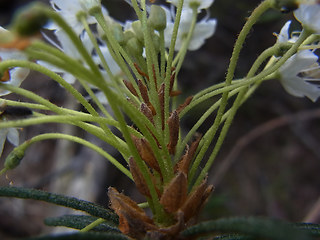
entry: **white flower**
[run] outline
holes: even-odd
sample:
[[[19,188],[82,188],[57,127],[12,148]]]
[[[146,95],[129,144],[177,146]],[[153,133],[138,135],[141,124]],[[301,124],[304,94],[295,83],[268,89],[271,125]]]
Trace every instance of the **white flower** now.
[[[214,0],[184,0],[184,4],[183,7],[185,7],[185,6],[190,8],[197,7],[198,11],[200,11],[202,9],[208,9],[212,4]],[[178,5],[179,1],[180,0],[167,0],[167,2],[169,2],[176,6]]]
[[[100,49],[105,60],[108,65],[111,72],[114,76],[120,75],[122,72],[121,68],[119,66],[115,60],[113,58],[107,46],[101,46]],[[101,65],[102,65],[100,57],[98,55],[94,55],[93,58],[96,64]],[[109,80],[109,77],[108,78]]]
[[[217,22],[215,19],[202,19],[201,21],[197,22],[187,50],[196,50],[200,48],[204,44],[205,40],[213,35],[215,31]],[[192,18],[192,9],[186,8],[182,10],[181,18],[177,38],[175,48],[175,50],[178,50],[182,47],[183,43],[187,36],[190,30]],[[172,18],[168,18],[167,26],[165,30],[165,41],[166,47],[169,47],[171,41],[174,23]],[[169,10],[165,9],[167,16],[171,14]]]
[[[30,72],[29,69],[18,67],[16,67],[9,70],[9,72],[10,78],[3,81],[1,83],[8,84],[15,86],[20,86],[20,85],[24,79],[28,76],[29,72]],[[11,60],[11,59],[20,60],[25,60],[26,58],[24,54],[23,53],[16,50],[0,49],[0,61]],[[0,89],[0,96],[6,95],[10,93],[10,92],[6,90]],[[8,31],[1,27],[0,27],[0,32],[6,31]]]
[[[309,50],[303,50],[298,52],[292,56],[281,66],[279,70],[280,76],[280,81],[287,92],[294,96],[298,97],[302,97],[306,96],[311,100],[315,102],[320,95],[320,86],[309,82],[314,81],[320,81],[320,79],[308,77],[308,73],[311,69],[315,69],[320,70],[320,66],[317,62],[318,58],[319,57]]]
[[[306,27],[310,30],[314,31],[314,33],[320,34],[320,5],[319,3],[317,4],[300,4],[299,8],[293,12],[297,20],[301,22],[302,25]]]
[[[83,59],[75,46],[67,35],[63,30],[56,30],[55,33],[57,40],[58,40],[60,45],[58,45],[54,42],[51,39],[47,38],[53,45],[62,51],[69,56],[76,59],[81,61]],[[57,73],[61,74],[65,81],[66,81],[71,84],[75,83],[76,78],[71,74],[62,69],[43,61],[38,61],[37,63]],[[88,52],[91,53],[93,49],[93,45],[87,35],[83,33],[79,36]]]
[[[80,35],[84,29],[82,23],[78,21],[77,16],[78,13],[82,12],[86,13],[89,9],[88,10],[85,6],[84,8],[83,0],[51,0],[50,2],[54,10],[58,12],[65,20],[75,32],[78,35]],[[88,24],[92,24],[96,23],[96,19],[92,16],[87,15],[87,20]],[[46,28],[51,30],[55,30],[59,29],[59,27],[55,25],[55,24],[51,22],[46,27]],[[103,7],[101,7],[104,15],[108,14],[107,10]]]
[[[17,129],[15,128],[2,128],[4,129],[0,129],[0,157],[2,154],[3,150],[6,139],[12,144],[15,146],[18,146],[19,144],[19,134]]]
[[[297,38],[297,36],[291,36],[290,33],[289,29],[291,24],[291,21],[287,21],[283,27],[282,28],[280,32],[277,36],[277,42],[280,43],[288,43],[286,42],[292,43],[296,42]]]

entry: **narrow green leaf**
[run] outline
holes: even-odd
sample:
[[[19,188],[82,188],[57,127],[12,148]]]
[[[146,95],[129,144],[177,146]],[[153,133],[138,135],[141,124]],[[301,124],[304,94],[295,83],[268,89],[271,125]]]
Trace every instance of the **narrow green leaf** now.
[[[17,198],[38,200],[47,202],[73,209],[83,211],[93,216],[105,219],[115,223],[119,222],[118,221],[118,217],[110,210],[90,202],[82,200],[72,197],[68,197],[63,195],[51,193],[39,190],[32,189],[19,187],[0,187],[0,197],[13,197]]]
[[[214,240],[254,240],[254,238],[253,237],[245,236],[244,236],[233,234],[229,235],[225,235],[219,236],[214,238]],[[206,239],[208,238],[203,238]]]
[[[96,217],[83,215],[65,215],[63,216],[46,218],[44,221],[47,226],[62,226],[70,228],[79,229],[79,230],[84,228],[90,224],[98,219],[100,219]],[[103,222],[96,227],[92,229],[92,231],[105,232],[120,232],[118,228],[111,223]]]
[[[275,220],[260,218],[239,218],[228,218],[205,222],[198,224],[187,229],[181,234],[184,236],[193,236],[207,234],[205,235],[210,235],[219,233],[238,234],[244,235],[251,236],[255,238],[260,238],[274,240],[284,240],[288,239],[293,240],[308,240],[312,239],[311,236],[304,231],[297,228],[288,223],[279,220]]]
[[[311,236],[316,237],[320,237],[320,224],[306,223],[295,223],[293,226],[299,229],[301,229],[309,233]]]
[[[102,233],[88,232],[82,233],[76,232],[78,233],[70,233],[62,234],[51,236],[45,236],[29,238],[23,239],[26,240],[128,240],[128,239],[125,235],[118,233]]]

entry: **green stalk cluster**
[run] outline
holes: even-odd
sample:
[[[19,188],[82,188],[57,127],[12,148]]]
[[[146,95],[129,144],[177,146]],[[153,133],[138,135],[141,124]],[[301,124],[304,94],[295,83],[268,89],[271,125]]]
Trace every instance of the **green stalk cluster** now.
[[[175,48],[184,1],[178,2],[170,47],[166,50],[164,40],[164,31],[166,27],[166,17],[164,11],[158,6],[152,5],[150,13],[147,12],[146,0],[132,0],[132,5],[136,13],[138,20],[133,23],[131,30],[123,31],[122,26],[116,23],[111,23],[96,5],[88,13],[96,19],[98,31],[106,43],[111,55],[121,69],[123,76],[114,75],[99,45],[96,34],[88,23],[86,14],[77,14],[78,18],[89,37],[100,60],[102,66],[98,66],[77,35],[60,15],[41,5],[30,10],[31,20],[23,23],[15,22],[14,29],[18,34],[25,36],[38,30],[49,17],[64,31],[81,56],[81,60],[72,58],[65,53],[41,41],[32,41],[23,51],[29,59],[44,61],[73,75],[90,96],[98,110],[74,87],[68,83],[58,74],[32,61],[24,60],[9,60],[0,62],[0,74],[14,67],[28,68],[48,76],[57,82],[83,106],[86,113],[58,107],[47,100],[29,91],[0,82],[0,87],[29,99],[33,103],[4,100],[8,106],[27,107],[33,111],[33,115],[27,118],[1,121],[0,128],[22,127],[53,122],[77,126],[100,139],[117,150],[130,166],[130,159],[133,158],[141,176],[148,203],[153,213],[156,224],[166,226],[174,217],[166,211],[161,197],[177,177],[179,164],[184,159],[183,152],[189,150],[188,145],[199,128],[212,113],[216,112],[214,122],[204,134],[193,153],[185,175],[191,190],[186,196],[192,197],[193,190],[200,189],[220,149],[228,131],[240,106],[250,97],[261,83],[276,76],[276,72],[286,61],[309,41],[315,41],[307,30],[302,33],[294,44],[276,44],[263,52],[256,60],[246,76],[240,79],[234,79],[234,75],[242,48],[246,38],[253,26],[265,12],[271,8],[293,8],[294,1],[283,1],[265,0],[251,14],[239,35],[233,50],[225,81],[203,90],[178,107],[172,97],[178,95],[177,86],[178,77],[196,26],[198,15],[198,5],[193,5],[191,27],[179,51],[175,53]],[[136,175],[100,147],[77,137],[60,133],[48,133],[36,136],[14,149],[8,157],[4,167],[0,174],[18,166],[26,150],[31,144],[48,139],[64,139],[78,143],[90,148],[103,156],[122,172],[137,184]],[[184,137],[180,132],[179,121],[201,103],[217,96],[221,97],[200,118]],[[148,153],[156,159],[157,166],[153,169],[137,146],[138,139],[151,149]],[[104,93],[112,110],[110,111],[101,103],[92,90],[91,85]],[[105,70],[110,80],[104,79],[99,67]],[[127,203],[124,196],[120,197],[114,192],[112,196]],[[113,132],[114,127],[122,133],[121,137],[116,136]],[[267,60],[271,60],[262,71],[258,71]],[[125,117],[129,117],[133,126],[125,121]],[[45,115],[42,110],[50,111],[51,115]],[[210,148],[214,139],[217,139],[212,150]],[[206,196],[206,190],[203,186],[202,196]],[[24,14],[16,19],[20,19],[29,15]],[[281,58],[273,59],[281,53]],[[205,166],[198,172],[201,165]],[[206,161],[205,155],[210,156]],[[178,206],[185,206],[179,202]]]

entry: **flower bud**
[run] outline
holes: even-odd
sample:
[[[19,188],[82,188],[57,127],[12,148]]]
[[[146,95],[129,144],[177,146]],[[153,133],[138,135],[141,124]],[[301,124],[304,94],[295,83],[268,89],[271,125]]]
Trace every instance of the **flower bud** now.
[[[152,5],[151,8],[150,15],[148,21],[151,27],[158,31],[163,31],[166,27],[167,22],[166,21],[166,14],[163,8],[157,5]]]
[[[5,169],[10,170],[16,168],[20,163],[24,156],[25,152],[25,148],[23,148],[20,146],[17,147],[13,149],[13,150],[7,157],[4,164]]]
[[[47,23],[48,19],[42,8],[44,7],[38,3],[34,4],[32,4],[23,9],[18,12],[13,21],[12,28],[13,30],[21,36],[31,36],[35,34],[39,33],[40,29]]]
[[[111,28],[112,28],[113,35],[114,37],[120,45],[124,45],[125,43],[125,38],[122,27],[119,23],[114,23]]]
[[[80,0],[81,7],[90,14],[92,15],[98,11],[102,10],[101,9],[101,0]]]
[[[138,19],[136,22],[135,20],[132,24],[132,28],[135,34],[137,39],[143,43],[144,41],[144,35],[142,29],[141,23]]]
[[[143,47],[141,43],[137,38],[133,37],[134,38],[129,39],[127,42],[126,46],[131,55],[135,57],[141,56],[143,51]]]
[[[274,0],[273,3],[273,7],[279,10],[283,13],[288,13],[292,11],[293,11],[299,7],[299,5],[298,0]]]
[[[130,30],[128,30],[124,32],[124,39],[126,43],[132,38],[136,37],[135,36],[134,32]]]

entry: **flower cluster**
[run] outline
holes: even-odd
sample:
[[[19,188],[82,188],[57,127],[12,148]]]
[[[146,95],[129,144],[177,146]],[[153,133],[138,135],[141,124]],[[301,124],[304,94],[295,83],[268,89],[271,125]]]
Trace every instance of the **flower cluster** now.
[[[320,96],[320,84],[314,84],[314,82],[320,82],[320,67],[317,54],[313,51],[317,48],[318,40],[304,45],[304,49],[298,50],[298,52],[289,58],[279,69],[279,80],[287,92],[296,97],[306,97],[315,102]],[[320,24],[318,16],[320,12],[320,4],[310,5],[312,4],[301,4],[299,8],[294,12],[295,16],[302,24],[306,29],[319,34],[320,32],[319,26]],[[290,37],[290,33],[289,28],[292,21],[288,21],[281,30],[278,36],[278,43],[295,43],[299,36],[294,36]]]

